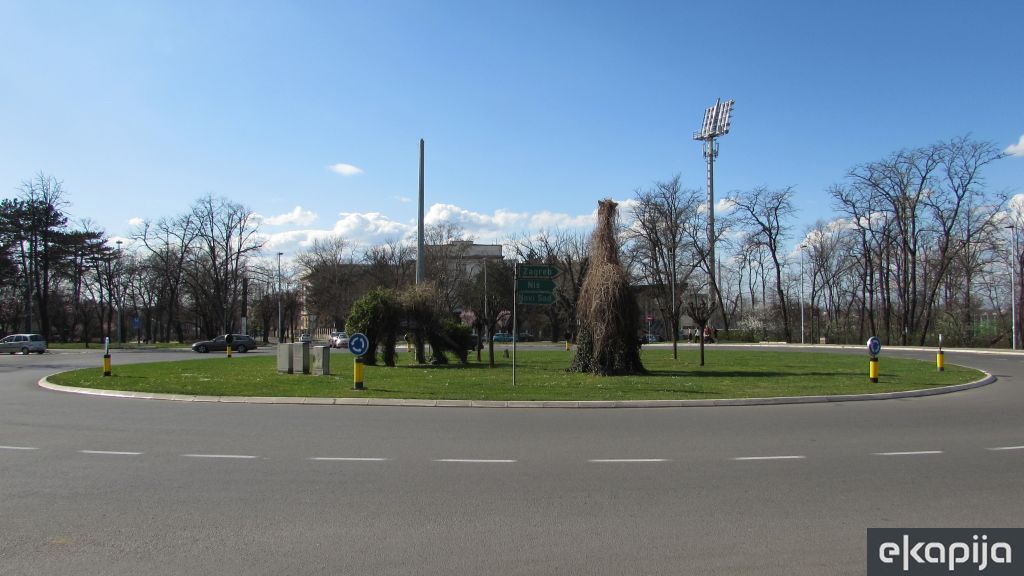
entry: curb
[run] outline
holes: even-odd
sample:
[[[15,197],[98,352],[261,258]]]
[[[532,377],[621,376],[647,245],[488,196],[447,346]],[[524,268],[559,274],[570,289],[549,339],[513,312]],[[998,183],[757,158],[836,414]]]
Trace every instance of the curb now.
[[[894,392],[851,395],[809,396],[729,399],[715,400],[647,400],[625,401],[508,401],[363,398],[274,397],[204,396],[118,391],[64,386],[50,383],[47,376],[38,381],[38,386],[54,391],[105,397],[198,402],[261,404],[295,404],[361,406],[456,407],[479,408],[560,408],[564,409],[609,408],[663,408],[778,405],[885,400],[931,396],[952,393],[982,387],[997,381],[996,377],[984,371],[985,377],[975,382],[934,388]]]

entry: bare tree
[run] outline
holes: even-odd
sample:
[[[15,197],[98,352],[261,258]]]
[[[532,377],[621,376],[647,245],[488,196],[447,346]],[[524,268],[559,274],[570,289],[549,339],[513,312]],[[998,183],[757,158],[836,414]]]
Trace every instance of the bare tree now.
[[[212,336],[218,332],[231,332],[240,306],[241,278],[246,273],[250,258],[260,250],[264,242],[258,234],[258,223],[248,208],[223,198],[216,199],[211,195],[207,195],[192,205],[191,216],[196,223],[195,250],[190,252],[186,277],[196,310],[204,320],[206,336]]]
[[[344,239],[337,236],[325,239],[317,239],[309,248],[298,255],[296,260],[300,273],[300,279],[305,285],[305,300],[307,309],[323,320],[330,319],[330,323],[333,328],[340,329],[345,326],[347,316],[356,296],[354,288],[358,277],[362,275],[362,269],[356,265],[349,243]]]
[[[781,254],[783,249],[782,245],[788,232],[789,222],[795,211],[792,204],[793,187],[771,190],[765,187],[757,187],[747,192],[730,195],[729,199],[734,205],[737,211],[737,219],[747,233],[748,243],[752,246],[762,247],[766,250],[774,269],[776,293],[783,321],[783,327],[786,341],[792,341],[792,333],[789,316],[788,303],[783,286]]]
[[[677,360],[680,318],[684,297],[684,287],[694,269],[696,245],[687,243],[687,239],[697,236],[697,231],[687,229],[695,220],[700,204],[700,193],[696,190],[681,190],[679,175],[665,182],[658,182],[650,189],[636,191],[636,202],[632,208],[633,224],[626,230],[636,256],[635,261],[642,282],[652,289],[662,318],[668,321],[673,347],[673,358]]]
[[[163,330],[159,337],[164,341],[171,341],[171,331],[174,329],[177,341],[184,341],[182,322],[180,315],[182,286],[188,257],[198,233],[198,224],[192,213],[187,213],[174,217],[162,218],[154,223],[147,221],[136,231],[132,234],[132,238],[141,243],[151,255],[151,264],[158,277],[158,306],[164,315]]]

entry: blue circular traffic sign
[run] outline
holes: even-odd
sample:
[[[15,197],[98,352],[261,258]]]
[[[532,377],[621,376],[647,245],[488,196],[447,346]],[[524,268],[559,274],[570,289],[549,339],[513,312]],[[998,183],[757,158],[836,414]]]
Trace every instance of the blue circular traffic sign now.
[[[867,342],[867,347],[868,351],[871,356],[878,356],[881,350],[881,342],[879,338],[872,336]]]
[[[362,356],[368,351],[369,343],[367,336],[361,333],[354,333],[349,338],[349,351],[358,356]]]

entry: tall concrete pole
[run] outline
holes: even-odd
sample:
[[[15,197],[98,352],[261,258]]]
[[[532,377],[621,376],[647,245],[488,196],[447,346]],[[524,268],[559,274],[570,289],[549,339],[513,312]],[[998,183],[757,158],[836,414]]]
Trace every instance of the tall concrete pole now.
[[[419,187],[418,210],[417,249],[416,285],[422,283],[425,279],[424,238],[424,140],[420,139],[419,154]]]

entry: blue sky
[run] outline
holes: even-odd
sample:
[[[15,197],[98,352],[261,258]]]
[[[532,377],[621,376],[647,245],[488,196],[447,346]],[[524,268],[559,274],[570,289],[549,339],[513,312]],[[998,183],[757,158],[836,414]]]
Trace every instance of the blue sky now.
[[[428,221],[457,220],[480,240],[491,241],[542,225],[585,225],[600,198],[628,199],[636,189],[681,173],[685,187],[703,188],[705,171],[700,143],[692,140],[706,108],[720,97],[737,101],[731,133],[722,139],[716,174],[716,195],[760,185],[796,187],[796,237],[808,224],[833,215],[825,190],[855,164],[879,159],[893,151],[969,134],[1003,148],[1024,143],[1024,4],[1014,1],[782,2],[368,2],[65,2],[0,0],[0,196],[14,196],[20,182],[42,171],[64,181],[75,218],[90,218],[114,236],[128,235],[133,221],[177,214],[206,192],[243,202],[262,216],[274,250],[292,252],[312,238],[336,231],[357,242],[375,242],[415,228],[418,140],[426,139]],[[1024,157],[1010,157],[987,170],[989,186],[1012,195],[1024,192]]]

